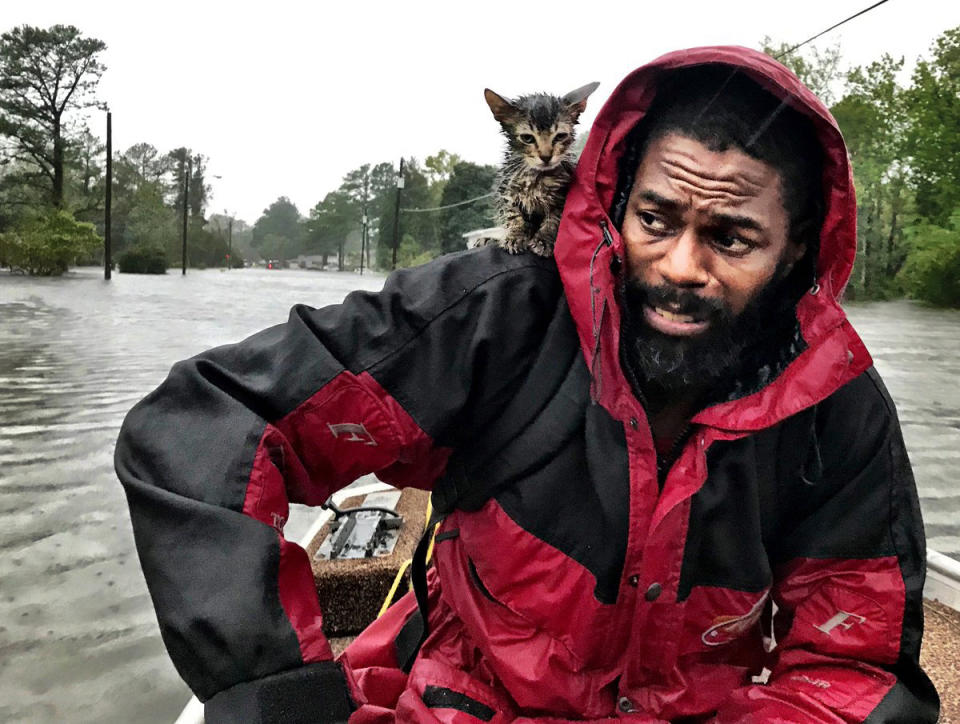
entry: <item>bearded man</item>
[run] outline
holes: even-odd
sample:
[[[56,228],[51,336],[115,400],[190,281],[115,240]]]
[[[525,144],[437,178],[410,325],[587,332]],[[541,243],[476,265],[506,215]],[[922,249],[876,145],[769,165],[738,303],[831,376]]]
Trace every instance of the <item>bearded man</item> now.
[[[500,722],[532,721],[739,722],[936,722],[939,698],[919,666],[925,550],[916,492],[893,405],[837,300],[850,273],[856,247],[854,194],[844,144],[830,113],[787,69],[760,53],[727,46],[675,52],[633,72],[616,89],[594,123],[569,194],[552,261],[487,247],[391,275],[380,294],[354,293],[336,308],[295,307],[288,323],[177,365],[166,382],[128,415],[117,450],[117,470],[128,494],[141,560],[168,649],[182,675],[206,705],[207,721]],[[421,607],[408,595],[332,660],[306,555],[281,535],[289,501],[314,504],[367,471],[393,484],[431,487],[444,518]],[[336,436],[338,423],[361,424],[365,435]]]

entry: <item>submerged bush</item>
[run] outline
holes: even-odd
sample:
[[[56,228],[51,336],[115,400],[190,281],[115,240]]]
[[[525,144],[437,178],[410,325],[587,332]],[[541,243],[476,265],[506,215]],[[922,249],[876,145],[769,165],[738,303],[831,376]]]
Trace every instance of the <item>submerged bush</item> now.
[[[66,272],[71,264],[75,263],[78,257],[88,257],[102,242],[102,238],[97,235],[92,224],[78,222],[68,211],[55,211],[28,217],[16,228],[0,235],[0,263],[14,270],[37,276],[59,276]]]
[[[161,246],[151,245],[138,245],[120,254],[117,261],[121,273],[146,274],[165,274],[169,265],[165,250]]]

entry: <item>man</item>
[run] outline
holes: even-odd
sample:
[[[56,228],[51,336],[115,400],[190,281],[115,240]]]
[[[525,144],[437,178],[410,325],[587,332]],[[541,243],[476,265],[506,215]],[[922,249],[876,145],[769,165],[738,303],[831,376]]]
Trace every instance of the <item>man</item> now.
[[[739,48],[702,48],[667,55],[625,78],[594,123],[566,206],[553,261],[483,248],[390,276],[381,294],[353,293],[337,308],[294,308],[288,323],[176,365],[166,383],[129,413],[117,448],[117,470],[127,489],[140,555],[166,644],[180,672],[206,705],[207,721],[501,722],[629,719],[638,722],[935,722],[938,698],[919,666],[925,548],[916,494],[893,406],[836,300],[850,273],[856,243],[854,195],[842,139],[826,108],[784,68],[762,54]],[[445,507],[456,507],[439,528],[429,586],[427,638],[419,644],[417,604],[408,595],[369,628],[333,663],[305,554],[281,536],[289,500],[319,505],[335,489],[370,471],[397,485],[432,487]],[[364,435],[336,436],[331,425],[362,424]]]

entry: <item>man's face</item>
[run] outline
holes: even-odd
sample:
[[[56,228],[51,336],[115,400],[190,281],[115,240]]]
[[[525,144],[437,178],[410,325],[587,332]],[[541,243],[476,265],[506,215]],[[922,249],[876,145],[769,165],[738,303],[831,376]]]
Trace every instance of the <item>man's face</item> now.
[[[652,141],[638,168],[622,226],[628,273],[625,304],[630,331],[639,336],[637,350],[645,375],[667,388],[687,386],[720,375],[736,364],[739,352],[761,333],[765,310],[782,279],[805,250],[788,239],[788,216],[781,200],[781,176],[774,168],[737,150],[713,152],[700,142],[676,133]]]

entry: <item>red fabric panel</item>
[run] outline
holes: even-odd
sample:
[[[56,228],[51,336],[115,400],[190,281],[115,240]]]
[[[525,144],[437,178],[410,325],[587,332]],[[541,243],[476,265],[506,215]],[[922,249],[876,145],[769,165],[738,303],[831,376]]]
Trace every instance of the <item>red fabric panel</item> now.
[[[318,661],[331,660],[333,656],[328,642],[322,630],[322,617],[315,585],[308,558],[304,549],[280,536],[280,561],[278,577],[278,591],[281,604],[298,638],[304,663]]]
[[[282,530],[289,513],[289,501],[316,505],[325,501],[331,493],[366,473],[380,471],[393,484],[413,484],[428,489],[444,469],[450,451],[433,447],[432,441],[397,402],[367,373],[356,376],[345,370],[277,423],[266,425],[255,454],[242,509],[243,513],[276,529],[280,535],[280,561],[277,591],[283,608],[297,635],[304,663],[332,659],[331,649],[322,631],[322,618],[310,565],[304,549],[282,537]]]
[[[888,664],[895,663],[899,654],[905,599],[905,590],[897,558],[890,556],[876,559],[798,559],[779,573],[778,599],[787,608],[795,612],[793,625],[784,644],[791,647],[812,648],[827,655],[852,656],[862,660]],[[847,618],[830,626],[831,619],[842,613],[848,614]]]

